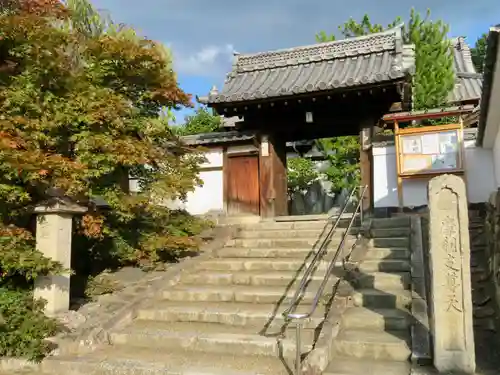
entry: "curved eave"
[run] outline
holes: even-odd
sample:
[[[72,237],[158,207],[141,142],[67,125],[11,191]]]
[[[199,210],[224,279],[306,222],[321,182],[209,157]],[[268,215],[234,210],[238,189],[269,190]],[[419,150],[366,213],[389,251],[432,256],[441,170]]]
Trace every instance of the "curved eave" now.
[[[404,76],[397,79],[391,80],[390,81],[376,82],[364,85],[359,85],[345,86],[340,88],[312,91],[308,91],[301,93],[285,93],[279,96],[268,97],[245,100],[238,100],[232,101],[230,100],[222,102],[214,102],[208,101],[207,106],[214,108],[223,108],[237,106],[242,106],[262,104],[310,98],[313,97],[317,98],[329,96],[335,97],[334,96],[342,94],[347,94],[350,92],[361,92],[379,88],[386,88],[395,87],[398,85],[409,81],[408,76]]]
[[[200,96],[196,95],[196,99],[197,103],[206,105],[209,104],[209,97],[207,96]]]

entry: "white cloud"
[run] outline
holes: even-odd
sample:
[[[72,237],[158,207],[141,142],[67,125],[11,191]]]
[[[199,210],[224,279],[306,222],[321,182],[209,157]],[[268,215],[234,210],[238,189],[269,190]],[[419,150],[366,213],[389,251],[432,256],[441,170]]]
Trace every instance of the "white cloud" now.
[[[210,77],[219,75],[223,72],[228,72],[233,60],[234,47],[230,44],[224,45],[210,45],[203,47],[199,50],[191,53],[183,51],[175,46],[172,46],[174,61],[174,66],[176,71],[181,74],[203,76]]]

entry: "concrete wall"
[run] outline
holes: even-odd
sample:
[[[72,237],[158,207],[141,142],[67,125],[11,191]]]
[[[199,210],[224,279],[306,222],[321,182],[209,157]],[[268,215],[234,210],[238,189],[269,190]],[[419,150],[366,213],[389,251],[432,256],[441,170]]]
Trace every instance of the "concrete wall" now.
[[[464,141],[465,151],[465,165],[467,181],[468,197],[469,203],[476,203],[487,202],[491,193],[495,188],[497,183],[494,175],[500,176],[500,173],[495,174],[495,168],[500,168],[500,161],[494,166],[494,162],[493,158],[494,154],[492,150],[476,147],[475,137]],[[376,208],[391,207],[398,207],[398,201],[396,163],[396,155],[393,141],[385,144],[375,144],[373,150],[374,178],[374,204]],[[408,180],[403,182],[403,192],[404,206],[409,207],[414,207],[427,205],[427,189],[428,179],[420,180]],[[498,152],[500,153],[500,144]]]

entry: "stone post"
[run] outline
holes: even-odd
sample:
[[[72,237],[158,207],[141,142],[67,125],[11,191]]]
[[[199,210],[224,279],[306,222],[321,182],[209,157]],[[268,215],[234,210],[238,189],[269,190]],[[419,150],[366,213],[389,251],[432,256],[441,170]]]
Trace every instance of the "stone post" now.
[[[55,198],[35,208],[37,215],[36,240],[36,247],[44,256],[60,263],[67,270],[71,270],[72,217],[76,214],[81,214],[86,212],[87,208],[75,204],[68,200],[60,198]],[[41,276],[35,280],[35,287],[34,296],[37,300],[41,298],[47,301],[45,311],[47,315],[52,316],[69,309],[70,299],[70,273],[64,273],[66,274]]]
[[[453,372],[468,374],[475,374],[475,355],[472,316],[473,312],[471,290],[470,257],[470,248],[468,226],[468,212],[465,183],[460,177],[452,175],[443,175],[433,178],[430,182],[428,188],[429,214],[430,218],[429,227],[429,237],[430,247],[429,262],[431,278],[431,327],[434,344],[434,364],[437,370],[444,373]]]

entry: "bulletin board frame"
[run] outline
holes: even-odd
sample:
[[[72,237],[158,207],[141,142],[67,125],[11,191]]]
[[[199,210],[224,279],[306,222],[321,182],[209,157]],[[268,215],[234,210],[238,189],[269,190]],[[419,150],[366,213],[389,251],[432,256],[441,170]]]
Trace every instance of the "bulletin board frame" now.
[[[463,122],[460,116],[459,124],[452,124],[400,129],[398,121],[394,121],[395,146],[396,152],[397,176],[398,201],[400,210],[403,210],[403,181],[413,179],[429,179],[442,174],[449,174],[462,175],[465,181],[465,165],[463,137]],[[443,135],[451,135],[451,139],[455,138],[455,142],[448,142],[453,152],[443,152],[443,143],[439,142]],[[420,146],[416,145],[416,149],[409,152],[404,148],[411,148],[411,138],[416,139],[420,139]],[[427,166],[413,170],[404,167],[410,164]],[[424,144],[424,139],[434,139],[437,145]],[[435,162],[439,162],[444,168],[432,168]],[[454,155],[454,160],[452,160],[450,153]],[[434,152],[430,149],[438,147]],[[423,150],[428,147],[428,151]]]
[[[442,174],[450,174],[461,175],[467,187],[466,165],[463,130],[463,116],[474,111],[476,105],[469,104],[453,107],[429,109],[410,112],[398,112],[386,114],[382,117],[382,121],[386,124],[392,123],[394,126],[396,157],[397,171],[396,170],[399,207],[400,212],[403,210],[403,181],[409,179],[429,179]],[[404,169],[401,158],[402,148],[401,142],[404,137],[434,135],[455,131],[456,134],[457,151],[456,164],[453,168],[423,168],[415,170],[410,173]],[[399,128],[399,122],[407,122],[442,118],[451,116],[458,117],[458,123],[414,128]]]

